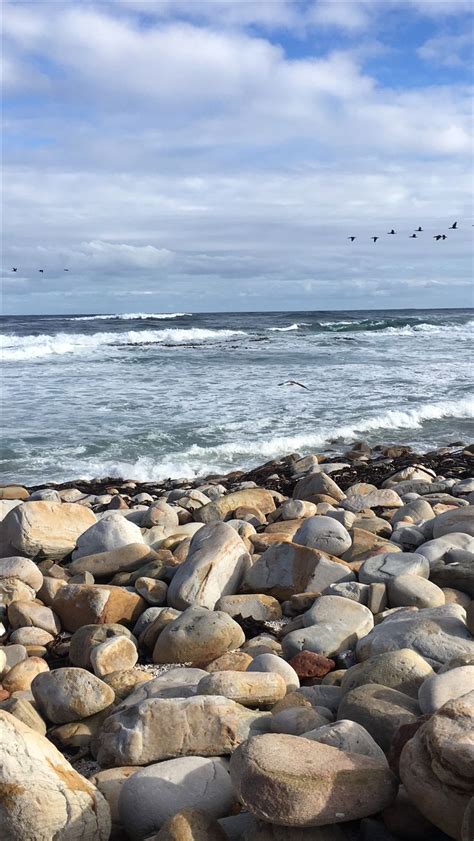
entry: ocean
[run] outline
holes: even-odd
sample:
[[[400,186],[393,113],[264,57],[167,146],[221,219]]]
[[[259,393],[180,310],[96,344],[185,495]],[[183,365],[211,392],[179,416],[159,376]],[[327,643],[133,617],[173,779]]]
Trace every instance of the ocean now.
[[[373,444],[404,442],[424,451],[454,442],[472,440],[474,409],[472,351],[474,309],[464,310],[419,310],[246,313],[133,313],[113,315],[5,316],[1,320],[3,430],[0,468],[2,479],[26,484],[112,476],[144,481],[197,476],[251,467],[291,452],[339,452],[352,441],[363,439]],[[307,387],[279,385],[293,379]]]

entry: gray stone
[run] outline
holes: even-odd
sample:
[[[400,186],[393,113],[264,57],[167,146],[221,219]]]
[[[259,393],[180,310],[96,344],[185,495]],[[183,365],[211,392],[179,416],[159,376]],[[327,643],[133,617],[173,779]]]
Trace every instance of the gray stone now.
[[[448,701],[452,701],[463,696],[470,692],[474,692],[474,665],[468,665],[455,668],[441,674],[435,674],[429,677],[424,681],[419,690],[418,699],[422,713],[434,713]]]
[[[392,739],[400,725],[414,723],[420,714],[420,709],[416,700],[396,690],[377,684],[366,684],[353,689],[344,696],[338,710],[338,718],[355,721],[365,728],[380,747],[386,752],[390,747]]]
[[[459,549],[474,553],[474,537],[464,534],[452,532],[448,534],[428,541],[418,547],[417,553],[425,556],[430,563],[430,567],[434,567],[439,562],[445,560],[447,554],[454,549]]]
[[[387,586],[388,596],[390,607],[411,606],[415,606],[419,608],[431,608],[440,606],[445,604],[445,596],[443,590],[431,581],[427,580],[416,575],[400,575],[388,581]]]
[[[433,526],[433,537],[435,538],[443,536],[453,532],[456,533],[462,533],[474,536],[474,505],[467,506],[445,512],[436,516]]]
[[[247,672],[253,672],[276,673],[283,677],[287,687],[287,691],[291,691],[300,687],[300,682],[296,672],[289,663],[282,658],[270,653],[257,655],[247,667]]]
[[[366,635],[373,626],[373,615],[366,607],[350,600],[339,596],[321,596],[303,616],[304,628],[288,633],[283,640],[283,650],[285,657],[289,659],[300,651],[307,650],[321,654],[328,657],[355,646],[357,640]]]
[[[356,722],[347,719],[342,719],[333,723],[324,725],[301,734],[307,739],[329,745],[346,752],[360,754],[374,758],[385,764],[386,760],[384,752],[364,727]]]
[[[349,534],[342,524],[332,518],[320,515],[306,519],[302,525],[295,534],[293,540],[295,544],[306,546],[315,549],[337,556],[341,555],[350,548],[352,542]]]
[[[426,558],[416,553],[388,552],[382,552],[365,560],[359,570],[359,580],[364,583],[386,583],[393,578],[402,575],[416,575],[424,578],[428,578],[430,569],[429,564]]]

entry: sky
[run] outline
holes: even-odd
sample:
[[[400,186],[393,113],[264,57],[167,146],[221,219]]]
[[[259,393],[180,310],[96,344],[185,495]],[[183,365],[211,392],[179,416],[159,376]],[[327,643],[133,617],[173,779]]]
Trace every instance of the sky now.
[[[473,306],[473,6],[468,0],[281,0],[4,0],[2,5],[4,96],[2,309],[5,314],[364,309]],[[432,239],[439,232],[449,235],[443,242]],[[420,225],[424,230],[415,239],[409,236]]]

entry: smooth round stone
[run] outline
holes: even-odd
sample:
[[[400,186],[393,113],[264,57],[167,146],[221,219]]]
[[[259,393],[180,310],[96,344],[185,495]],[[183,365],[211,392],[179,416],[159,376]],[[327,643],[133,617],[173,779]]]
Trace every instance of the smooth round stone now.
[[[221,597],[216,603],[215,610],[221,610],[233,617],[240,616],[244,618],[251,618],[257,621],[262,621],[280,619],[282,615],[281,606],[277,599],[271,596],[260,594],[253,594],[249,595],[230,595]]]
[[[390,607],[415,606],[419,608],[431,608],[440,606],[445,604],[445,597],[442,589],[430,581],[415,575],[401,575],[388,581],[387,588]]]
[[[365,636],[373,627],[373,615],[368,608],[353,601],[339,596],[322,596],[316,600],[312,607],[303,615],[304,628],[290,632],[283,639],[283,651],[286,659],[290,659],[299,652],[305,650],[313,651],[326,657],[330,657],[354,645],[358,639]]]
[[[407,503],[397,510],[391,520],[391,525],[394,526],[399,522],[406,519],[407,517],[414,523],[431,519],[435,516],[432,507],[427,501],[422,498],[419,498]]]
[[[43,581],[43,576],[41,571],[35,563],[27,558],[18,556],[6,558],[0,558],[0,579],[6,579],[13,578],[18,579],[29,586],[36,592],[41,588]]]
[[[10,556],[18,555],[33,558],[44,558],[61,559],[72,551],[80,535],[92,525],[96,523],[96,518],[92,511],[82,505],[62,503],[58,504],[45,501],[28,501],[10,511],[0,525],[0,542],[7,550]]]
[[[242,650],[249,654],[254,658],[263,653],[270,653],[278,655],[281,655],[282,651],[282,646],[276,639],[269,634],[260,634],[245,642],[242,646]]]
[[[425,556],[430,563],[430,567],[434,567],[440,561],[445,561],[447,555],[453,551],[458,550],[474,553],[474,538],[470,535],[459,533],[452,533],[434,539],[429,539],[418,548],[417,553]]]
[[[474,504],[468,506],[459,508],[452,510],[446,511],[435,518],[433,526],[433,538],[444,536],[452,532],[466,534],[474,536]]]
[[[356,820],[385,808],[396,796],[397,781],[384,762],[363,755],[341,751],[333,747],[295,736],[279,734],[264,734],[249,739],[233,753],[230,764],[231,776],[237,796],[244,807],[255,816],[268,822],[294,827],[310,827]]]
[[[416,575],[428,579],[430,568],[427,559],[423,556],[416,553],[398,553],[383,552],[365,560],[359,571],[359,580],[364,583],[368,584],[373,583],[386,583],[391,579],[403,575]]]
[[[319,550],[336,556],[340,556],[351,547],[352,541],[348,531],[344,526],[335,519],[325,516],[318,515],[307,519],[293,536],[293,543]]]
[[[285,681],[287,688],[287,692],[299,688],[300,684],[299,678],[292,666],[280,657],[276,655],[268,653],[269,654],[261,654],[255,657],[250,663],[247,669],[247,673],[255,672],[270,673],[275,673],[281,675]]]
[[[279,507],[276,512],[282,520],[305,519],[316,515],[317,508],[313,503],[302,500],[292,499],[294,500],[288,500]]]
[[[140,616],[133,628],[133,635],[138,639],[143,632],[149,627],[165,608],[161,607],[148,607]]]
[[[138,652],[134,643],[125,636],[114,636],[98,645],[92,649],[90,657],[92,667],[96,676],[101,677],[121,669],[132,669],[135,665],[138,659]]]
[[[31,656],[13,666],[2,680],[2,685],[7,691],[11,693],[19,691],[29,690],[34,679],[42,673],[49,672],[49,668],[46,662],[40,657]]]
[[[196,665],[208,663],[230,650],[239,648],[245,641],[245,635],[241,628],[228,614],[218,611],[211,611],[200,607],[185,610],[162,630],[156,641],[153,653],[153,663],[188,663]]]
[[[419,690],[424,681],[434,674],[432,668],[422,656],[410,649],[401,649],[401,650],[384,653],[357,664],[345,671],[341,683],[341,690],[344,695],[360,686],[374,683],[391,688],[417,699]]]
[[[422,713],[431,713],[435,712],[446,703],[457,699],[470,692],[474,691],[474,665],[468,665],[455,668],[441,674],[435,674],[425,680],[420,688],[418,696],[419,705]]]
[[[50,608],[36,602],[22,601],[18,601],[9,605],[8,610],[8,618],[11,628],[15,630],[27,626],[34,626],[43,630],[55,636],[61,631],[61,625],[59,620],[55,613]]]
[[[400,725],[404,724],[413,723],[420,714],[418,702],[401,692],[378,684],[361,685],[347,693],[343,698],[338,710],[338,718],[355,721],[364,727],[378,744],[385,752],[389,749],[393,736]]]
[[[140,577],[135,581],[134,586],[137,591],[149,604],[159,606],[165,604],[168,587],[164,581],[146,577]]]
[[[229,841],[228,835],[220,826],[218,821],[206,812],[202,810],[194,808],[195,809],[185,809],[174,815],[165,822],[157,835],[153,837],[150,841]]]
[[[33,682],[31,688],[35,699],[40,709],[47,719],[56,724],[61,724],[80,720],[100,712],[113,703],[115,696],[113,689],[97,677],[82,669],[76,668],[61,668],[51,672],[45,672],[37,676]]]
[[[281,711],[272,716],[270,727],[272,732],[298,736],[327,724],[327,718],[312,708],[298,707],[293,707]]]
[[[386,759],[384,752],[364,727],[356,722],[346,719],[342,719],[332,723],[323,725],[301,734],[307,739],[332,746],[340,750],[352,753],[356,753],[371,757],[385,763]]]
[[[54,641],[53,635],[37,627],[30,626],[15,630],[9,637],[9,642],[15,644],[20,644],[26,646],[36,645],[47,646]]]
[[[229,776],[227,761],[221,758],[207,758],[199,756],[188,756],[164,761],[147,767],[128,778],[121,789],[119,800],[119,810],[121,821],[131,841],[140,841],[160,829],[167,820],[184,808],[203,808],[213,817],[218,818],[227,815],[231,810],[236,800]]]
[[[245,672],[251,663],[253,658],[248,654],[242,651],[234,651],[225,654],[215,660],[210,662],[206,667],[206,672],[233,671],[240,671]]]
[[[228,698],[244,706],[252,708],[271,707],[286,695],[287,689],[286,683],[283,677],[278,673],[242,672],[227,671],[210,673],[199,682],[197,689],[197,695],[216,695]]]
[[[21,580],[12,578],[8,579],[4,578],[0,580],[0,606],[1,604],[4,608],[14,602],[23,601],[30,601],[34,600],[36,595],[35,591]]]

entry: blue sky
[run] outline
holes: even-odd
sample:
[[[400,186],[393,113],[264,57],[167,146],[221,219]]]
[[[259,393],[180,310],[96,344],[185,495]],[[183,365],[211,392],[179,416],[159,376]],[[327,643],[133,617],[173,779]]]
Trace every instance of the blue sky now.
[[[259,0],[101,0],[40,1],[3,3],[4,94],[3,311],[9,313],[172,311],[473,306],[472,119],[473,19],[471,3],[463,0]],[[419,224],[426,230],[414,240],[408,236]],[[448,240],[437,244],[432,235],[447,232]],[[459,231],[447,229],[458,218]],[[386,236],[393,226],[398,236]]]

